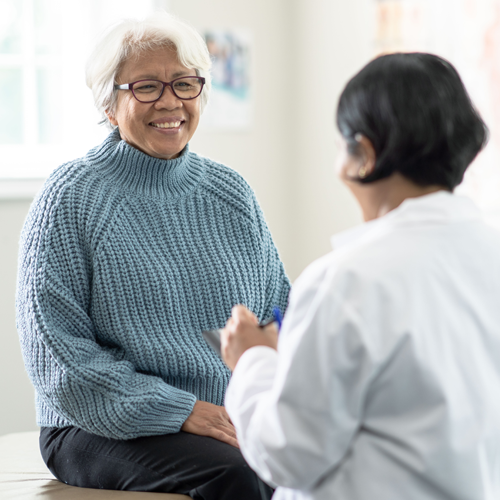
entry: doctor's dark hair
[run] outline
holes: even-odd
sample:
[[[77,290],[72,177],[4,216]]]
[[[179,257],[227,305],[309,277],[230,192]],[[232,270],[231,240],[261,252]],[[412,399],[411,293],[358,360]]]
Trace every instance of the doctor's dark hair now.
[[[358,133],[366,137],[372,142],[376,155],[376,163],[373,172],[364,178],[355,179],[362,183],[370,183],[387,177],[396,171],[420,186],[440,185],[451,191],[462,182],[465,170],[487,142],[488,129],[473,105],[456,69],[447,61],[437,56],[423,53],[399,53],[379,57],[371,62],[349,81],[340,98],[337,111],[337,125],[346,142],[350,154],[355,155],[359,153]]]

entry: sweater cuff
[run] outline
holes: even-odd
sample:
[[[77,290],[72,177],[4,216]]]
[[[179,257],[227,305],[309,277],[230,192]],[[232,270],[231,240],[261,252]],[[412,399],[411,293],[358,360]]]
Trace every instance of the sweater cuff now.
[[[194,395],[166,384],[160,388],[160,393],[149,403],[149,408],[145,411],[138,408],[139,413],[138,417],[141,424],[140,435],[155,435],[180,432],[182,426],[191,413],[197,399]]]
[[[179,432],[184,422],[192,412],[196,399],[195,395],[165,384],[155,388],[155,391],[135,400],[131,399],[123,402],[111,412],[111,408],[103,408],[96,417],[96,421],[101,422],[101,425],[95,426],[90,425],[88,430],[97,434],[118,439],[132,439],[143,436],[170,434]],[[97,409],[102,405],[96,404]]]

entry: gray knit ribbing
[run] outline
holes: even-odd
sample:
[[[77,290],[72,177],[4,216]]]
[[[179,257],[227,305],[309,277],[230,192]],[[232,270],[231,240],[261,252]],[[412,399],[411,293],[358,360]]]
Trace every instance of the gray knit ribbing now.
[[[64,165],[54,172],[31,207],[21,238],[17,303],[17,322],[26,368],[36,390],[37,420],[39,426],[77,426],[96,434],[123,439],[178,431],[198,398],[221,406],[230,373],[203,340],[201,330],[223,327],[234,304],[244,303],[261,318],[270,317],[273,304],[285,308],[290,285],[252,190],[238,174],[224,166],[185,150],[179,158],[167,161],[150,157],[121,141],[117,130],[82,159]]]

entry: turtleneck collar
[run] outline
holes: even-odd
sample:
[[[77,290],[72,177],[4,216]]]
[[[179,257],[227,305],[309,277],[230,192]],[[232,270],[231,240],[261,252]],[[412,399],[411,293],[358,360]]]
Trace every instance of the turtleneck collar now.
[[[118,129],[115,129],[105,140],[102,144],[89,151],[85,158],[88,163],[99,171],[102,176],[125,190],[148,196],[176,198],[193,190],[204,175],[204,167],[202,162],[197,161],[196,156],[190,155],[188,145],[184,148],[179,157],[171,160],[164,160],[150,156],[138,150],[121,139]]]

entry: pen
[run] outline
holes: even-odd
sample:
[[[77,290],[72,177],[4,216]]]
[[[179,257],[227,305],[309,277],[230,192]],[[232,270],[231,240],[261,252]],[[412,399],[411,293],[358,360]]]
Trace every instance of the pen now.
[[[278,331],[280,331],[282,323],[282,314],[280,309],[278,306],[274,306],[272,310],[273,316],[267,319],[260,322],[259,325],[260,328],[263,328],[267,326],[272,323],[276,322],[278,326]]]
[[[282,313],[279,307],[278,306],[274,306],[273,309],[273,315],[278,325],[278,333],[281,329],[283,316],[282,317]]]

